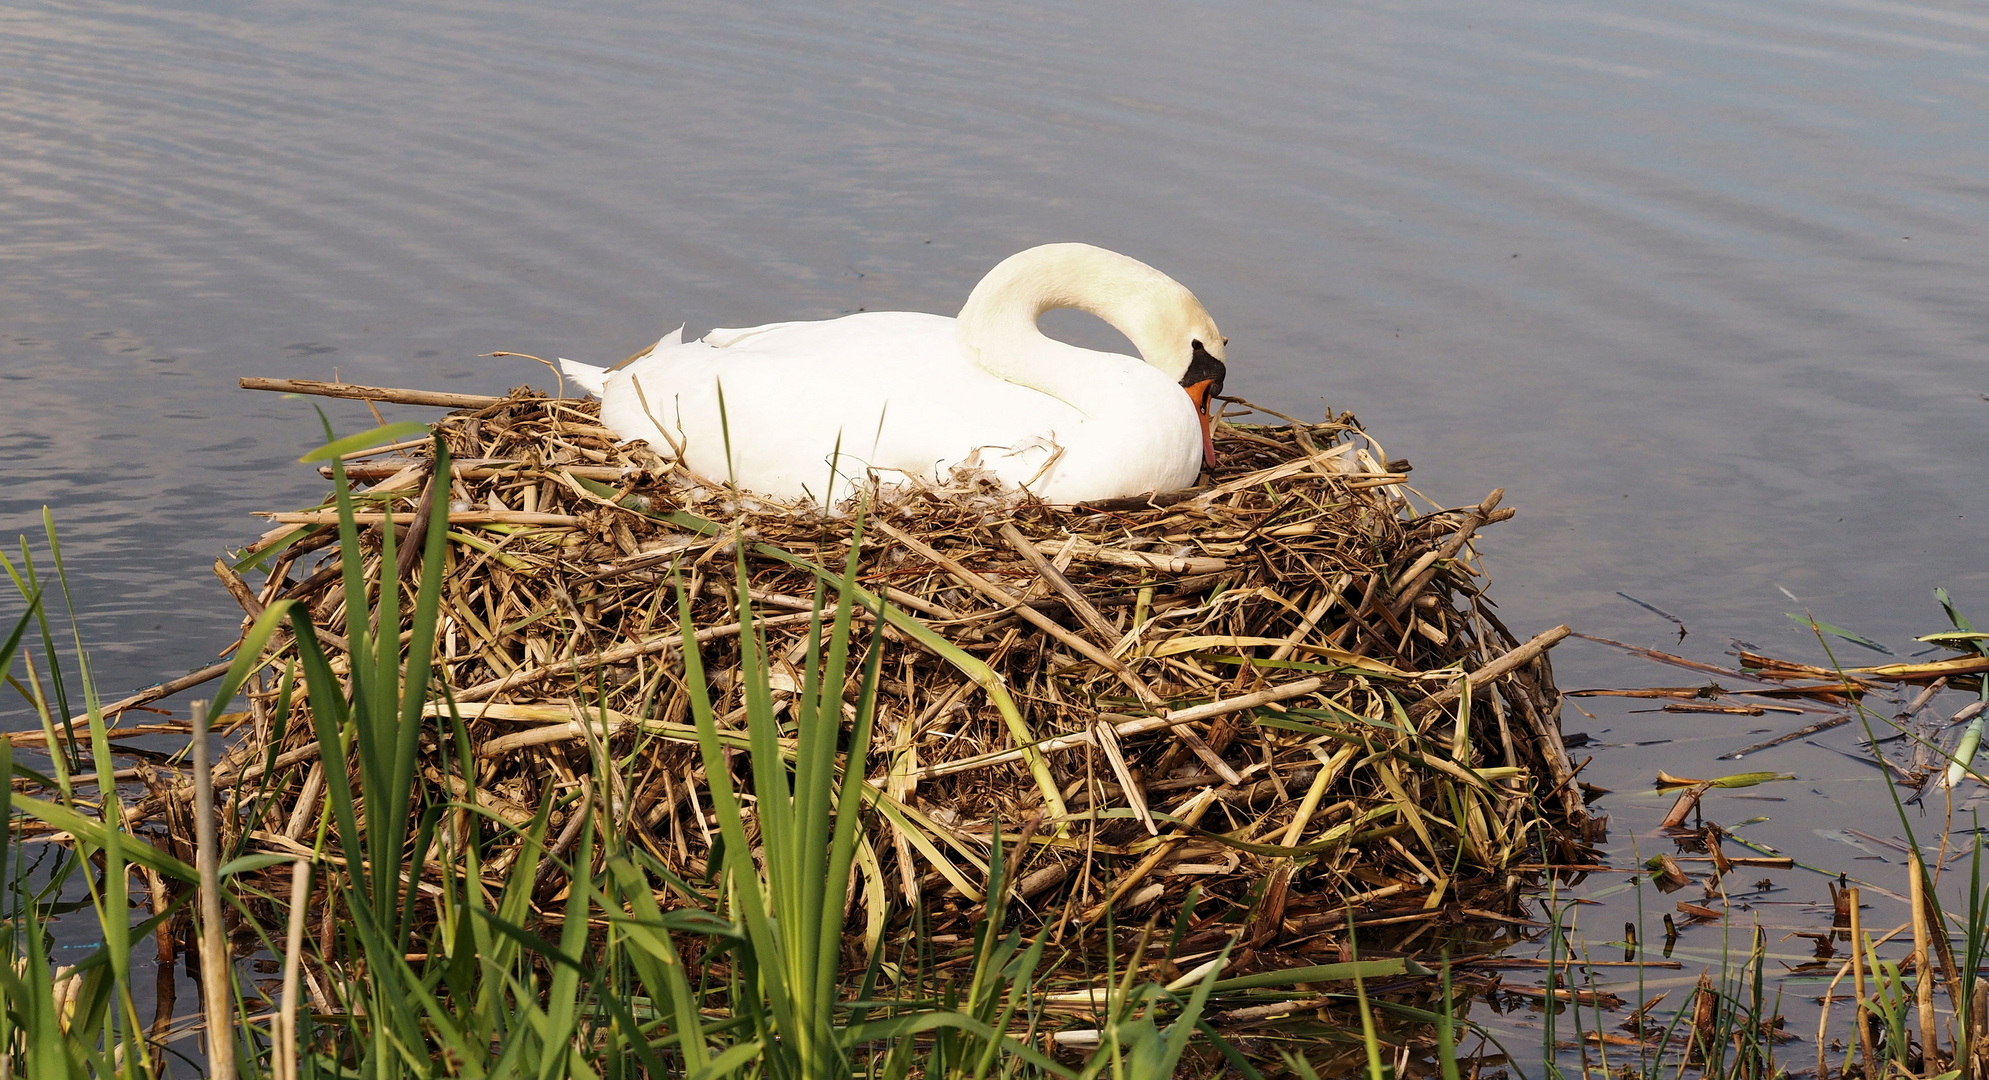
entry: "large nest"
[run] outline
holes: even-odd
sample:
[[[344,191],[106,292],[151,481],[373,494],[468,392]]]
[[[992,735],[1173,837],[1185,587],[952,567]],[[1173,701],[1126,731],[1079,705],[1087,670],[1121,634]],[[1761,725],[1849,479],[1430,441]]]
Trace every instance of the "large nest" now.
[[[1193,885],[1202,891],[1190,950],[1238,932],[1261,959],[1344,950],[1347,924],[1414,931],[1512,912],[1529,871],[1585,861],[1588,814],[1559,734],[1559,700],[1545,652],[1567,629],[1518,638],[1491,609],[1468,542],[1480,526],[1508,515],[1495,504],[1413,512],[1400,461],[1392,469],[1349,415],[1322,424],[1220,425],[1217,469],[1196,491],[1062,509],[1013,499],[964,472],[949,487],[872,491],[860,557],[861,583],[900,613],[882,636],[882,696],[869,770],[877,791],[857,893],[888,899],[852,932],[921,925],[942,942],[981,910],[993,837],[1030,834],[1029,852],[1012,877],[1017,919],[1063,936],[1103,922],[1169,918]],[[351,459],[368,583],[395,578],[411,596],[421,508],[447,495],[450,525],[438,658],[480,766],[466,786],[448,740],[424,736],[416,807],[470,796],[504,820],[524,823],[550,794],[554,854],[570,851],[593,778],[613,774],[614,826],[689,881],[704,881],[714,826],[684,684],[676,595],[686,589],[722,723],[741,723],[735,559],[741,546],[776,691],[801,679],[818,567],[842,567],[855,517],[850,507],[780,506],[686,474],[640,443],[621,446],[598,422],[598,404],[519,390],[500,400],[333,391],[427,404],[472,403],[441,420],[455,476],[438,489],[422,443]],[[225,826],[272,850],[294,849],[325,825],[310,724],[295,721],[269,746],[277,683],[296,645],[279,635],[218,781],[260,794]],[[269,577],[258,589],[222,570],[251,615],[280,596],[305,601],[334,652],[346,629],[330,502],[318,510],[271,515],[279,526],[250,550]],[[519,840],[486,831],[491,879],[500,879]],[[381,566],[382,508],[401,530],[399,566]],[[541,903],[563,888],[557,871],[541,877]],[[751,790],[742,755],[732,782]]]

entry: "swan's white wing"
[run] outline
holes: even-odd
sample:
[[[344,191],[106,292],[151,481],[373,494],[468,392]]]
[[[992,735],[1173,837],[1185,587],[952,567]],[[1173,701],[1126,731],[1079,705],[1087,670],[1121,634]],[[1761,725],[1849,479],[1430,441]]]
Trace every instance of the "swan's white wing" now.
[[[609,373],[605,368],[584,364],[561,357],[559,363],[566,377],[589,392],[599,395],[603,393],[606,379]]]
[[[558,361],[565,375],[586,390],[598,396],[602,394],[608,377],[616,370],[654,354],[657,350],[681,345],[685,324],[680,326],[662,337],[648,349],[612,367],[601,367],[579,363],[562,357]]]
[[[773,323],[747,328],[714,328],[701,339],[704,344],[720,349],[731,348],[749,340],[797,327],[826,327],[835,321],[802,320]]]

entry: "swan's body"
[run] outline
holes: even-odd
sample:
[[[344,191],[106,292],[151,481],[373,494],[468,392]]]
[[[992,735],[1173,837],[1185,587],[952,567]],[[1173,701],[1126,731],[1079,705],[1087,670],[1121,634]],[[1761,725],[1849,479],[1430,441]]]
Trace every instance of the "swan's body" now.
[[[732,478],[740,487],[782,497],[823,496],[838,443],[840,477],[900,473],[932,482],[972,457],[1002,481],[1056,504],[1177,489],[1194,483],[1208,445],[1201,407],[1222,384],[1224,339],[1189,290],[1136,260],[1086,245],[1060,244],[1031,249],[1002,262],[976,287],[958,319],[910,312],[861,313],[837,319],[714,330],[701,341],[682,343],[680,330],[616,371],[562,361],[568,376],[602,397],[602,423],[623,439],[644,439],[668,457],[681,448],[687,467],[705,476]],[[1060,306],[1086,309],[1124,332],[1145,358],[1078,348],[1046,337],[1035,326],[1041,313]]]

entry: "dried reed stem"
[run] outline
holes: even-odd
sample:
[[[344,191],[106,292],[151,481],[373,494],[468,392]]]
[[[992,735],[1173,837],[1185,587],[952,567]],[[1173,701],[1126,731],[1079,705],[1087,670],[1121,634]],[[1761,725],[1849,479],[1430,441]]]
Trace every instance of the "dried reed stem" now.
[[[282,986],[278,1012],[272,1036],[275,1080],[297,1080],[298,1031],[297,1016],[299,977],[304,931],[309,905],[311,865],[308,859],[299,858],[292,865],[290,905],[282,964]]]
[[[199,946],[204,1023],[209,1067],[216,1076],[235,1075],[235,1029],[233,1012],[232,971],[222,916],[219,875],[220,844],[217,836],[214,795],[208,760],[209,713],[205,702],[196,701],[189,704],[195,721],[191,750],[195,803],[196,861],[200,923]]]

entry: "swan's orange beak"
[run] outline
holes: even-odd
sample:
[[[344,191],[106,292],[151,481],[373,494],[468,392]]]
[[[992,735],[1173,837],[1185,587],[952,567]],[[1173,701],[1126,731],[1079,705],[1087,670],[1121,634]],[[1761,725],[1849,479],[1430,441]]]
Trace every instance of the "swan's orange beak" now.
[[[1213,396],[1215,380],[1202,380],[1184,388],[1196,408],[1201,428],[1205,464],[1212,468],[1217,464],[1211,429],[1212,419],[1212,408],[1215,404]]]

